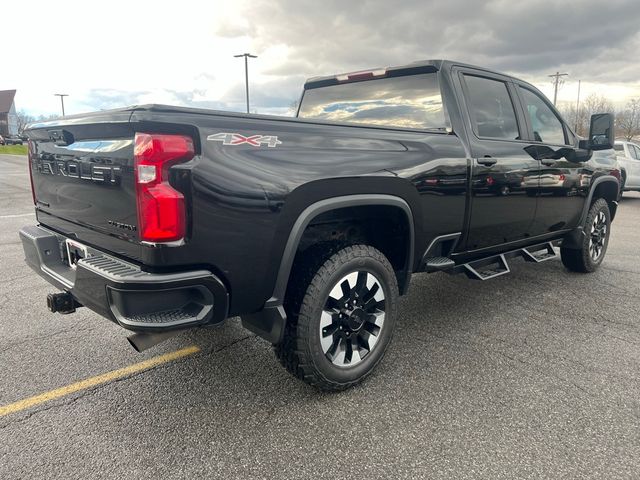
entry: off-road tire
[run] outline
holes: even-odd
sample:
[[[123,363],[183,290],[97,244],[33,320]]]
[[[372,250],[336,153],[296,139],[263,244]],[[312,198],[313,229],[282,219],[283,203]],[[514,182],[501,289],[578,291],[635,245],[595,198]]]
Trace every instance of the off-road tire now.
[[[605,257],[611,230],[611,218],[609,208],[606,200],[600,198],[593,203],[589,211],[583,226],[585,235],[581,246],[577,249],[561,248],[561,259],[564,266],[569,270],[574,272],[587,273],[594,272],[600,265]],[[602,214],[606,220],[606,233],[603,240],[600,254],[595,259],[590,247],[592,238],[592,230],[597,219]]]
[[[293,286],[288,289],[286,306],[288,318],[282,342],[274,346],[274,351],[281,364],[295,377],[321,390],[330,391],[344,390],[360,382],[371,373],[382,359],[391,339],[399,295],[397,281],[393,268],[388,259],[378,250],[370,246],[359,244],[330,250],[316,249],[298,260],[305,265],[293,274]],[[321,344],[321,328],[320,319],[328,301],[330,292],[345,276],[357,271],[365,271],[374,275],[384,294],[384,323],[376,343],[360,362],[352,366],[336,366],[327,356]]]

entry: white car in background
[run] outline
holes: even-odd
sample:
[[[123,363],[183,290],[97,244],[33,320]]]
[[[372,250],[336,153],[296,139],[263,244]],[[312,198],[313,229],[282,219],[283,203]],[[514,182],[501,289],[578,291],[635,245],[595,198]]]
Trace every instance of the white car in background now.
[[[621,195],[623,191],[640,191],[640,146],[632,142],[617,140],[614,145],[614,147],[621,172]]]

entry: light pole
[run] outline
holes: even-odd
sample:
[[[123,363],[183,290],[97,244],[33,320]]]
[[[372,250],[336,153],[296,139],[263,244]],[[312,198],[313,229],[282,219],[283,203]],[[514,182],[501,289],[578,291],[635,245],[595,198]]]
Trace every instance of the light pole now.
[[[247,113],[250,113],[249,95],[248,72],[248,58],[257,58],[257,56],[249,53],[246,53],[242,54],[234,55],[235,58],[244,57],[245,67],[245,75],[246,97],[246,101]]]
[[[56,93],[58,94],[54,94],[54,96],[59,96],[61,101],[62,113],[62,117],[65,117],[64,101],[64,97],[66,96],[70,96],[68,94],[64,94]]]
[[[578,89],[576,107],[576,114],[575,131],[576,135],[578,132],[579,114],[580,96],[580,92],[581,80],[579,80],[578,83]]]

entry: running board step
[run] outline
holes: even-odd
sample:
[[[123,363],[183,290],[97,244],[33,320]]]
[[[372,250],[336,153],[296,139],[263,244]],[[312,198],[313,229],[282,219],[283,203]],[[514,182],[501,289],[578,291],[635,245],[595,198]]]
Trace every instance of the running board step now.
[[[470,279],[485,280],[492,279],[511,272],[506,259],[522,257],[525,261],[530,262],[538,263],[552,259],[558,256],[554,247],[559,243],[559,240],[542,243],[523,248],[519,248],[496,255],[471,261],[463,264],[456,264],[454,259],[447,257],[431,257],[426,259],[425,268],[425,272],[432,272],[441,271],[453,275],[465,273]]]
[[[554,246],[554,242],[547,242],[536,245],[512,250],[504,253],[481,259],[476,260],[463,264],[458,264],[445,270],[448,274],[459,274],[464,273],[469,279],[484,280],[489,280],[511,272],[506,259],[522,257],[529,262],[540,263],[558,257]]]
[[[468,263],[463,265],[464,271],[468,278],[480,280],[489,280],[505,274],[511,273],[504,255],[499,255],[497,256]]]
[[[522,249],[522,254],[525,261],[538,263],[552,259],[557,257],[557,254],[551,242],[541,245]]]
[[[427,259],[425,266],[425,270],[428,272],[447,271],[455,267],[455,262],[451,259],[447,257],[432,257]]]

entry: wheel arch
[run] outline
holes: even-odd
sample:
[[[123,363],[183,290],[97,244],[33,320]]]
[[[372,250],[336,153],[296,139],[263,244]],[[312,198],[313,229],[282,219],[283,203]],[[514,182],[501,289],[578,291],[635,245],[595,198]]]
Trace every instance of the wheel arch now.
[[[627,176],[627,172],[626,167],[621,165],[620,168],[621,178],[625,179],[626,181]],[[623,181],[622,183],[624,183]]]
[[[324,213],[351,207],[389,206],[402,212],[407,223],[408,231],[406,246],[405,264],[401,274],[399,284],[403,285],[402,291],[406,291],[414,265],[415,234],[414,213],[408,202],[401,197],[391,194],[354,194],[333,197],[317,201],[308,206],[299,214],[290,230],[280,262],[272,295],[266,302],[263,310],[259,312],[242,316],[243,326],[275,344],[281,341],[287,319],[283,304],[298,247],[307,227],[317,218]]]
[[[404,214],[407,222],[409,233],[406,246],[406,255],[404,272],[407,277],[411,274],[414,258],[415,229],[412,210],[408,203],[400,197],[388,194],[355,194],[335,197],[321,200],[310,205],[298,216],[291,230],[281,259],[273,294],[265,305],[270,306],[283,301],[298,246],[306,229],[316,218],[325,213],[350,207],[369,206],[388,206],[400,209]]]
[[[584,224],[590,209],[594,202],[599,198],[605,199],[608,203],[612,221],[614,219],[617,208],[617,202],[619,187],[619,182],[617,178],[612,175],[603,175],[593,180],[588,194],[583,206],[578,226],[565,237],[562,243],[562,248],[577,249],[581,248],[582,243],[585,233],[584,228]]]
[[[585,202],[580,220],[580,224],[582,225],[588,214],[590,208],[594,201],[600,198],[605,199],[608,203],[611,215],[611,220],[613,220],[617,209],[617,202],[620,183],[618,179],[612,175],[604,175],[595,179],[592,185],[586,202]]]

